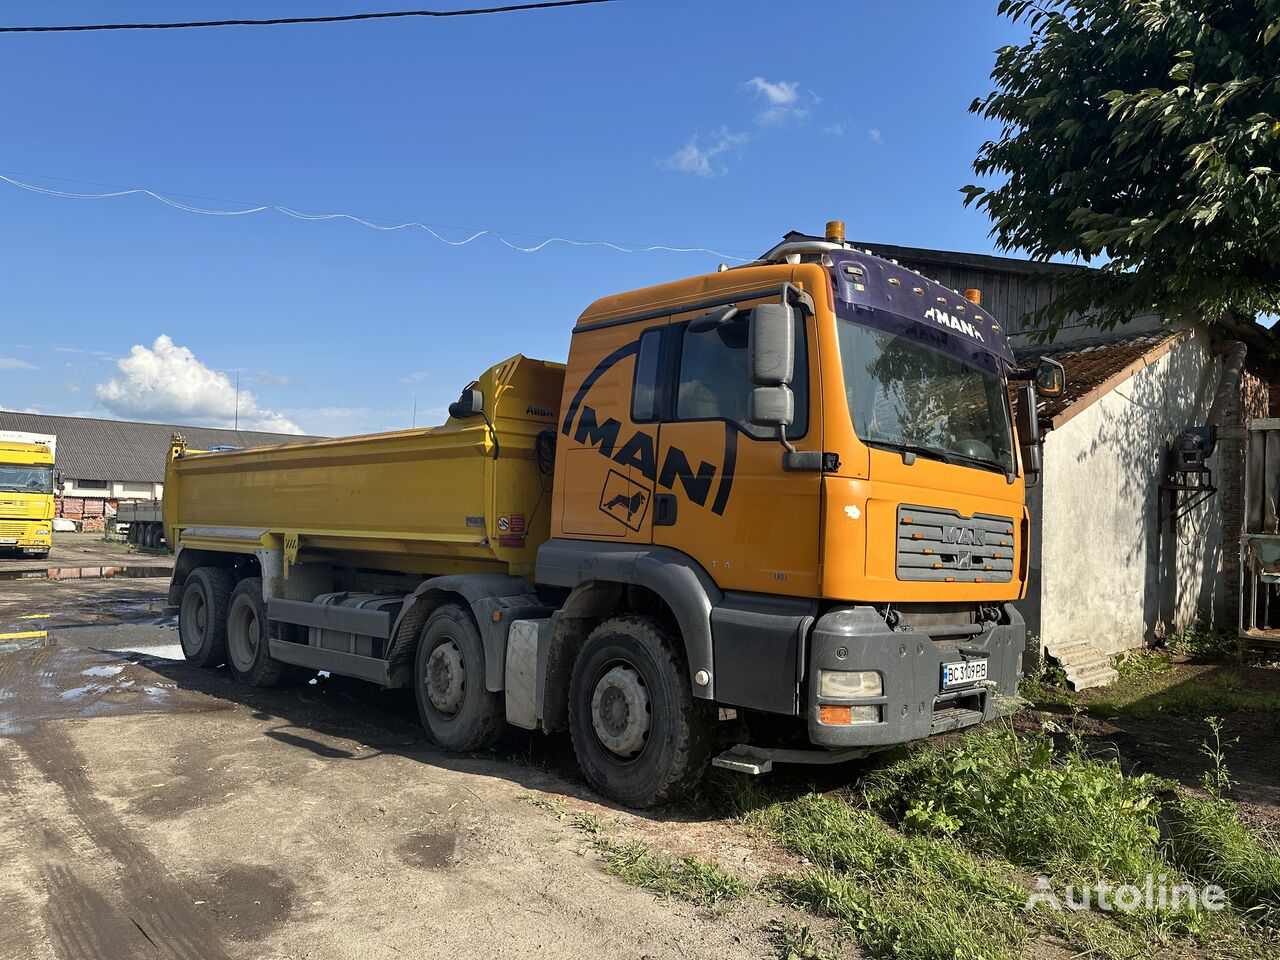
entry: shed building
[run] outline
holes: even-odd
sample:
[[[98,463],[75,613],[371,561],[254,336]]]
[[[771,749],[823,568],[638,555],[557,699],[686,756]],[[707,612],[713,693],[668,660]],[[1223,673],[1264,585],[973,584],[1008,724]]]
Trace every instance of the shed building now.
[[[0,411],[0,431],[56,436],[56,467],[64,483],[58,502],[58,515],[76,520],[85,529],[100,529],[121,500],[153,500],[162,498],[165,469],[172,434],[181,432],[193,448],[265,446],[316,438],[264,432]]]

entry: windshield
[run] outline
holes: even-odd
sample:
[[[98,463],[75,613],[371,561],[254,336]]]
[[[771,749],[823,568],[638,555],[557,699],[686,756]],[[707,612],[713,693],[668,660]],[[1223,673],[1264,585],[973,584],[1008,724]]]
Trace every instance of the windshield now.
[[[24,493],[49,494],[53,493],[53,480],[54,472],[52,467],[26,465],[0,464],[0,491]]]
[[[907,450],[946,461],[976,465],[1011,473],[1014,469],[1011,428],[1004,384],[999,376],[972,367],[951,355],[942,353],[890,332],[874,329],[847,319],[836,320],[846,395],[855,431],[865,443]]]

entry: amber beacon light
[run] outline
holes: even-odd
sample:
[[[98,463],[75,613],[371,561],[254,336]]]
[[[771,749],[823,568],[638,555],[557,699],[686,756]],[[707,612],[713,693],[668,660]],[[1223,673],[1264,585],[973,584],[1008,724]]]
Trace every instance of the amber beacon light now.
[[[839,243],[843,243],[845,239],[845,225],[843,221],[839,220],[833,220],[826,223],[825,236],[827,241]]]
[[[968,301],[976,305],[981,305],[982,295],[981,290],[976,288],[966,289],[964,293],[964,298]]]

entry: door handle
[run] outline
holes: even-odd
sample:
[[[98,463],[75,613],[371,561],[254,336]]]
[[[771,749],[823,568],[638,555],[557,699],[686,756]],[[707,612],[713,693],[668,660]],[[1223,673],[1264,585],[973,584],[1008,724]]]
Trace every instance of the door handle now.
[[[678,501],[674,494],[657,494],[654,498],[654,506],[653,525],[658,526],[665,526],[674,525],[676,521]]]

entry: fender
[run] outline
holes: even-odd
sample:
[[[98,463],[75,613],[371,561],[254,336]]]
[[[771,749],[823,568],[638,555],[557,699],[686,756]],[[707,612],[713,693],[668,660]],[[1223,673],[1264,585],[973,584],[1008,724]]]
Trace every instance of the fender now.
[[[392,632],[392,640],[387,655],[392,687],[412,686],[413,663],[422,627],[436,608],[460,597],[468,604],[476,621],[485,651],[485,685],[487,690],[497,692],[503,690],[507,634],[512,620],[550,616],[550,611],[538,600],[534,585],[519,577],[503,574],[458,574],[431,578],[420,584],[406,600]]]
[[[578,541],[554,538],[543,543],[537,553],[536,578],[539,583],[572,588],[594,581],[644,586],[664,600],[673,612],[680,629],[688,663],[691,687],[695,696],[704,699],[715,699],[715,683],[711,620],[711,610],[723,601],[723,593],[702,566],[681,551],[659,545]],[[709,679],[706,684],[698,684],[695,678],[700,671],[706,671]]]

